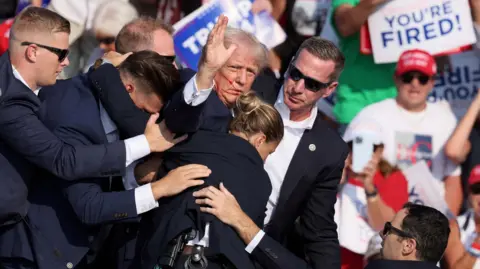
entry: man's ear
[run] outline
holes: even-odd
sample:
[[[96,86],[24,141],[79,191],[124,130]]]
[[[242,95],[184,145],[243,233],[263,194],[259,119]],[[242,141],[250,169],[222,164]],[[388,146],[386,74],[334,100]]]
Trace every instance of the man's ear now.
[[[335,81],[333,82],[324,90],[321,98],[327,98],[329,96],[334,92],[338,85],[338,83],[339,82]]]
[[[135,90],[135,86],[131,83],[127,83],[126,82],[125,87],[128,93],[130,93],[130,94],[134,92]]]
[[[416,251],[416,244],[417,246],[416,240],[411,238],[407,238],[402,241],[402,255],[405,256],[409,256],[415,253]]]
[[[25,51],[25,55],[28,61],[32,62],[33,63],[37,62],[37,59],[38,49],[35,45],[31,44],[33,45],[28,45]]]

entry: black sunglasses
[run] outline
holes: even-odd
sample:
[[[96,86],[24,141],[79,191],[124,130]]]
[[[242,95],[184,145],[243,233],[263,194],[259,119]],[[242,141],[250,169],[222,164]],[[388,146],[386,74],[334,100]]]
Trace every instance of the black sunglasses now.
[[[69,54],[69,50],[67,49],[61,49],[49,46],[39,44],[31,42],[22,42],[21,45],[24,46],[35,45],[41,48],[47,49],[48,50],[53,53],[57,55],[58,57],[59,62],[63,62],[68,55]]]
[[[430,81],[431,77],[427,75],[421,73],[415,72],[408,72],[406,73],[401,75],[401,79],[403,83],[408,84],[412,82],[414,78],[417,78],[419,82],[421,85],[425,85]]]
[[[401,237],[406,238],[414,238],[414,237],[403,231],[395,227],[390,223],[392,222],[386,222],[384,226],[384,228],[382,232],[383,237],[386,237],[388,234],[393,233]]]
[[[328,87],[331,83],[332,82],[325,83],[321,82],[309,77],[304,75],[301,71],[292,64],[291,64],[289,69],[289,77],[296,82],[304,78],[305,86],[309,91],[317,92]]]
[[[173,62],[171,63],[175,62],[176,56],[176,55],[167,56],[161,55],[161,56],[170,62]]]
[[[104,44],[108,45],[114,43],[115,39],[115,37],[105,37],[103,38],[97,38],[97,40],[100,44]]]

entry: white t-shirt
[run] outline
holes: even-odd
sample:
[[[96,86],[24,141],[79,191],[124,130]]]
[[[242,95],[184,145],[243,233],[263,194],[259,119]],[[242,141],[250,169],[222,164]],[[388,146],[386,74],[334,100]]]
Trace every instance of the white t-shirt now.
[[[447,176],[459,176],[461,171],[460,167],[451,162],[444,154],[444,146],[458,123],[450,107],[447,102],[428,103],[425,111],[413,113],[406,110],[397,105],[395,99],[386,99],[386,100],[367,106],[353,119],[348,128],[362,122],[371,121],[375,121],[382,129],[382,139],[385,146],[383,157],[392,165],[396,165],[401,169],[405,169],[421,160],[425,160],[429,166],[433,176],[438,180],[438,184],[443,193],[440,194],[444,197],[444,188],[443,179]]]

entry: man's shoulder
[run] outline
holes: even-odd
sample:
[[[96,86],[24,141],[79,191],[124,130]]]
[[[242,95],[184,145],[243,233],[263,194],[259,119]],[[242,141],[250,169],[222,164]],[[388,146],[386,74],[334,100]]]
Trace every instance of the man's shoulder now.
[[[348,152],[348,148],[347,144],[340,135],[337,130],[333,129],[331,125],[325,120],[321,119],[317,116],[317,117],[313,126],[312,129],[315,135],[314,138],[316,143],[322,145],[322,148],[326,148],[331,149],[328,155],[333,159],[338,159],[334,158],[336,153],[338,158],[339,158]]]

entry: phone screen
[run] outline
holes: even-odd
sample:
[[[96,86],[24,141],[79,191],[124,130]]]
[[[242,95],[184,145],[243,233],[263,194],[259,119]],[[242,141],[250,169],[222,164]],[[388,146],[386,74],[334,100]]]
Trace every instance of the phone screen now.
[[[373,145],[372,140],[367,137],[356,137],[353,142],[352,153],[352,170],[356,173],[361,173],[365,167],[371,159],[373,155]]]

